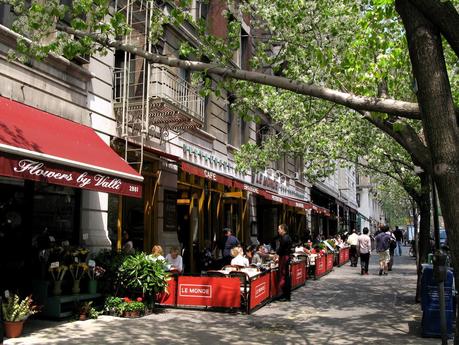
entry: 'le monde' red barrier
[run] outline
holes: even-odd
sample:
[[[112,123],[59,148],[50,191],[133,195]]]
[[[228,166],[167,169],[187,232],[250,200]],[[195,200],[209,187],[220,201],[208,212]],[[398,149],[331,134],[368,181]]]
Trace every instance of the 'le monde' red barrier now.
[[[291,288],[294,289],[303,285],[304,285],[307,278],[307,273],[306,266],[304,261],[299,261],[301,262],[295,262],[291,264]]]
[[[334,258],[334,254],[332,253],[326,255],[326,271],[327,273],[333,270]]]
[[[264,302],[270,298],[270,277],[271,277],[269,272],[262,275],[255,279],[250,282],[250,300],[249,307],[251,311],[253,309]]]
[[[211,307],[232,308],[241,308],[241,296],[248,302],[248,306],[247,311],[249,312],[270,300],[278,297],[281,293],[278,288],[279,272],[276,268],[259,274],[252,278],[248,279],[249,291],[246,297],[241,295],[241,280],[237,277],[181,276],[175,276],[169,281],[167,293],[157,295],[157,302],[162,305],[169,306]],[[290,268],[292,290],[304,285],[307,277],[306,261],[292,262]],[[334,255],[323,255],[315,257],[315,278],[319,278],[333,269]],[[349,248],[340,248],[338,264],[343,264],[349,260]]]

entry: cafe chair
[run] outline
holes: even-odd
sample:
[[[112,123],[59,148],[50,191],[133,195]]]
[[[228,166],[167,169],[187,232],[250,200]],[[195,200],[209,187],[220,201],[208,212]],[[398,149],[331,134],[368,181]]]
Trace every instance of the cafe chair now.
[[[229,277],[236,277],[240,279],[241,304],[241,305],[248,313],[248,301],[250,290],[250,281],[249,277],[245,272],[237,271],[233,271],[229,273]]]

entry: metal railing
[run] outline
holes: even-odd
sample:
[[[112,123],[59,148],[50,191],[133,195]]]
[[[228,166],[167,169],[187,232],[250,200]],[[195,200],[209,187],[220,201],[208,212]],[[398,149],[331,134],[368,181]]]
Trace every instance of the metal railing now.
[[[199,122],[204,122],[204,98],[199,95],[198,88],[194,87],[190,83],[171,72],[170,70],[162,66],[152,66],[150,84],[150,97],[167,99],[183,111],[191,115]]]
[[[161,66],[153,65],[151,69],[151,74],[149,79],[150,85],[150,95],[149,93],[150,102],[157,100],[165,100],[172,104],[184,113],[188,115],[198,122],[203,123],[204,119],[205,102],[203,97],[199,95],[199,90],[188,82],[171,72],[168,68]],[[115,104],[123,102],[123,88],[126,87],[123,78],[123,70],[116,70],[114,73],[114,89],[113,96]],[[138,99],[132,89],[129,93],[130,102],[134,102]]]

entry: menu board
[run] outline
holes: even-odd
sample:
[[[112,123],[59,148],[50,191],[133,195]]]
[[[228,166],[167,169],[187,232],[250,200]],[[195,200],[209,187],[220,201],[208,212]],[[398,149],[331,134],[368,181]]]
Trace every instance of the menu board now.
[[[164,190],[164,206],[163,210],[164,224],[164,231],[177,231],[177,205],[176,207],[177,199],[177,192],[169,190]]]

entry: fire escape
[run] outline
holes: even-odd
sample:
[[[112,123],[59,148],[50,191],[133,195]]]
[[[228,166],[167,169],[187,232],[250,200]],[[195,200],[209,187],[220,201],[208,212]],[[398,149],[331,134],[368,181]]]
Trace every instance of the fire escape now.
[[[114,77],[114,107],[119,133],[124,142],[125,160],[140,172],[142,172],[144,157],[144,146],[158,138],[160,145],[171,139],[169,133],[174,132],[177,136],[186,131],[202,127],[204,120],[204,98],[199,95],[198,89],[185,80],[177,76],[174,71],[166,66],[150,63],[143,58],[124,51],[124,61],[120,67],[115,68]],[[127,23],[132,29],[123,42],[151,53],[153,48],[149,38],[149,25],[155,5],[154,1],[125,0],[118,1],[117,8],[125,14]]]

